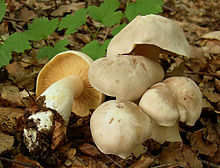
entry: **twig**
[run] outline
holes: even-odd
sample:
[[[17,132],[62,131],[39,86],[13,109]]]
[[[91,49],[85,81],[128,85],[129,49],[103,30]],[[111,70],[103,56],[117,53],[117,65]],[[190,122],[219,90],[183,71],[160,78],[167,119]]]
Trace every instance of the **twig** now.
[[[37,168],[39,168],[39,166],[28,163],[23,163],[25,162],[16,161],[11,159],[3,158],[5,157],[0,157],[0,160],[9,162],[17,164],[28,167]]]
[[[108,158],[110,160],[116,165],[121,168],[122,168],[124,167],[115,161],[109,156],[105,154],[104,154],[106,158]]]
[[[6,21],[7,20],[18,22],[26,22],[23,20],[14,18],[6,17],[7,16],[3,17]]]
[[[198,159],[204,164],[212,168],[220,168],[220,165],[218,165],[211,163],[208,161],[203,160],[200,158]]]
[[[172,166],[176,165],[177,167],[176,163],[164,163],[166,164],[162,164],[157,166],[153,166],[150,168],[161,168],[165,166]]]

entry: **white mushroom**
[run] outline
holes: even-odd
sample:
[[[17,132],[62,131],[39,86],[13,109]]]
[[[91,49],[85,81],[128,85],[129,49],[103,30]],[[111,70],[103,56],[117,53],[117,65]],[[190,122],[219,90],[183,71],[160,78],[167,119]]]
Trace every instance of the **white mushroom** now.
[[[101,92],[109,96],[117,97],[115,98],[120,99],[127,100],[131,101],[139,99],[146,90],[153,84],[162,80],[164,76],[164,72],[162,67],[156,62],[145,57],[140,56],[122,55],[112,57],[106,57],[98,59],[91,64],[88,74],[89,76],[89,81],[92,86]]]
[[[107,50],[107,56],[112,56],[131,53],[134,55],[139,55],[148,57],[152,59],[156,60],[161,52],[170,52],[176,55],[182,55],[190,58],[190,47],[182,30],[176,22],[170,19],[166,18],[162,16],[156,15],[150,14],[152,15],[140,16],[140,15],[135,18],[115,36],[113,38],[109,44]]]
[[[106,154],[113,154],[117,155],[122,158],[126,158],[132,154],[133,154],[137,157],[146,151],[142,143],[150,137],[151,133],[151,122],[147,115],[135,104],[131,102],[119,100],[112,100],[104,103],[99,106],[94,112],[91,117],[90,124],[91,131],[93,139],[100,151]]]

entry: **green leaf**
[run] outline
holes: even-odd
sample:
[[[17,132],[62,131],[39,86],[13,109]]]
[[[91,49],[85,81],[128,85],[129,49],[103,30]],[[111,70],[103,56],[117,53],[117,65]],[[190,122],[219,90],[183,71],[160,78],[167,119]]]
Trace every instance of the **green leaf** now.
[[[43,58],[48,57],[48,59],[52,59],[55,55],[61,52],[67,51],[68,50],[65,46],[71,43],[66,39],[63,40],[61,40],[56,43],[54,47],[48,46],[44,47],[40,49],[39,50],[37,54],[38,54],[38,59],[42,59]]]
[[[76,11],[75,11],[74,15],[66,15],[60,22],[59,27],[58,25],[58,30],[67,29],[65,34],[67,35],[75,33],[80,26],[86,23],[86,19],[87,11],[86,9],[80,9]]]
[[[162,12],[162,6],[164,2],[162,1],[164,0],[138,0],[134,3],[129,3],[129,4],[126,9],[125,11],[125,15],[129,21],[133,20],[137,15],[143,15],[152,14],[156,14],[160,12]]]
[[[3,44],[0,49],[0,67],[5,66],[3,65],[8,65],[10,60],[12,59],[11,52],[12,51],[9,51]]]
[[[14,51],[19,53],[24,52],[24,50],[32,48],[31,47],[29,43],[28,39],[26,35],[22,33],[17,33],[17,32],[13,34],[7,38],[3,46],[4,46],[10,51]]]
[[[112,30],[112,35],[114,36],[122,30],[127,24],[126,23],[122,23],[124,24],[119,25]]]
[[[121,3],[116,0],[106,0],[102,5],[101,3],[100,7],[93,6],[89,6],[88,8],[88,12],[90,16],[91,17],[96,21],[100,22],[101,23],[106,26],[112,26],[120,22],[123,16],[122,12],[120,11],[116,11],[118,12],[114,11],[119,8],[120,4]]]
[[[24,32],[29,39],[29,40],[34,41],[36,41],[47,38],[47,36],[53,33],[57,27],[58,25],[58,18],[50,20],[44,17],[40,18],[37,18],[33,20],[33,23],[28,25],[28,30],[24,31]]]
[[[111,40],[112,39],[109,39],[105,41],[104,42],[102,45],[97,41],[92,41],[84,46],[82,49],[82,52],[88,55],[94,60],[98,59],[104,56],[105,56],[106,50],[108,45]]]
[[[7,8],[4,2],[4,0],[0,0],[0,23],[1,21],[4,16],[6,12],[6,8]]]

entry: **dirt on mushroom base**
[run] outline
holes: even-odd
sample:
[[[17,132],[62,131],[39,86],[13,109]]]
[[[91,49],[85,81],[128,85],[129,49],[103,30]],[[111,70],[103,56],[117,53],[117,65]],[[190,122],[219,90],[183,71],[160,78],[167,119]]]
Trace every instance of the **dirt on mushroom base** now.
[[[164,55],[162,61],[163,65],[170,70],[166,74],[167,76],[182,75],[192,78],[200,87],[204,95],[204,106],[202,114],[199,120],[194,127],[188,127],[182,124],[180,132],[185,145],[181,146],[175,143],[166,143],[162,146],[154,141],[150,140],[144,143],[148,147],[150,154],[143,155],[138,161],[134,158],[125,162],[125,161],[111,155],[107,156],[99,153],[91,140],[90,132],[88,127],[89,117],[79,118],[73,115],[71,118],[72,120],[68,128],[68,143],[57,151],[65,154],[65,158],[55,152],[48,151],[47,156],[42,159],[49,160],[43,164],[51,166],[56,163],[59,163],[60,167],[120,167],[124,167],[150,166],[154,167],[159,159],[160,164],[166,167],[184,166],[193,167],[200,167],[202,162],[204,167],[216,167],[220,164],[219,135],[219,111],[220,109],[218,84],[213,80],[220,77],[219,72],[219,65],[218,54],[209,53],[210,43],[215,46],[219,46],[219,43],[209,39],[203,39],[202,35],[209,32],[217,30],[218,24],[216,19],[220,17],[217,11],[219,4],[215,0],[201,1],[191,0],[181,1],[175,1],[168,0],[165,6],[166,10],[171,12],[164,13],[165,16],[180,21],[179,23],[184,30],[190,43],[195,50],[194,54],[195,58],[186,62],[182,69],[183,61],[181,58],[171,58]],[[22,58],[23,62],[18,61],[24,70],[30,70],[30,77],[28,73],[20,74],[9,74],[15,83],[19,85],[18,89],[4,92],[4,97],[0,96],[0,105],[4,107],[3,115],[6,109],[13,107],[17,109],[28,107],[31,112],[37,108],[32,101],[30,97],[25,94],[26,92],[23,87],[29,86],[31,91],[35,83],[36,74],[43,66],[30,62],[27,58],[27,53],[23,53]],[[18,148],[17,139],[13,149],[1,153],[1,157],[9,158],[18,161],[35,165],[37,163],[32,161],[20,157],[18,157],[20,152],[27,157],[29,154],[22,146]],[[7,134],[13,135],[16,131],[13,123],[14,109],[9,109],[11,112],[11,116],[7,116],[1,115],[1,129]],[[18,1],[10,0],[11,12],[10,16],[16,15],[25,10],[17,11],[24,8]],[[31,2],[27,0],[28,6],[38,4],[42,15],[47,14],[49,8],[53,8],[52,1],[47,4],[43,4],[46,2],[36,2],[36,4],[30,4]],[[1,90],[4,90],[5,86],[9,86],[11,84],[5,76],[6,74],[2,72],[0,76],[5,85],[1,85]],[[75,34],[73,39],[81,39],[88,36],[83,32]],[[24,22],[10,22],[8,23],[15,27],[24,25]],[[48,38],[51,43],[55,40],[62,37],[55,35]],[[81,48],[79,40],[73,41],[74,48]],[[1,161],[5,166],[10,167],[9,162]],[[13,164],[12,167],[18,167],[18,164]],[[19,102],[19,108],[14,102]],[[33,96],[33,91],[29,93]],[[37,161],[42,164],[42,160]],[[201,154],[197,155],[198,151]]]

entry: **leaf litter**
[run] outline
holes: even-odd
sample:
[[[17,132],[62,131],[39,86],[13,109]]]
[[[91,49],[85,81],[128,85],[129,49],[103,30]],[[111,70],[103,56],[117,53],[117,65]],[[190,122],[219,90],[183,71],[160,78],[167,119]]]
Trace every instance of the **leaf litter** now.
[[[219,115],[220,107],[220,65],[219,56],[220,41],[218,37],[220,12],[218,11],[219,1],[210,0],[206,1],[188,0],[181,1],[175,0],[165,0],[164,11],[163,15],[177,21],[183,29],[192,48],[193,54],[193,58],[189,60],[165,55],[161,57],[167,76],[182,75],[187,76],[194,80],[199,86],[204,96],[204,105],[201,117],[194,126],[190,128],[180,125],[180,131],[184,144],[166,142],[163,144],[159,144],[153,140],[148,140],[144,144],[148,149],[147,153],[142,155],[139,159],[131,158],[124,160],[112,155],[103,155],[97,148],[92,140],[89,125],[89,116],[81,118],[72,114],[68,127],[64,128],[60,123],[56,123],[52,138],[51,149],[45,152],[42,158],[31,156],[24,146],[21,132],[25,119],[29,115],[41,109],[42,106],[36,104],[34,94],[35,85],[37,74],[44,64],[36,60],[36,51],[32,49],[31,53],[25,53],[6,67],[8,74],[8,78],[0,83],[0,151],[0,157],[9,159],[11,161],[1,160],[2,164],[6,167],[29,167],[34,165],[40,167],[81,168],[117,168],[128,167],[132,168],[159,167],[157,166],[170,168],[177,167],[218,167],[220,164],[220,119]],[[12,24],[16,31],[18,27],[26,26],[34,16],[59,16],[61,18],[67,14],[72,13],[79,8],[83,8],[85,4],[66,1],[50,1],[35,2],[31,1],[24,1],[24,8],[21,3],[14,0],[5,0],[8,4],[7,14],[11,18],[19,18],[21,21],[4,20],[4,26],[0,26],[0,32],[6,34],[11,31],[7,25]],[[74,49],[79,49],[91,39],[84,41],[79,37],[89,37],[85,28],[81,28],[81,32],[70,35],[71,41],[70,46]],[[53,45],[53,41],[62,38],[59,33],[55,33],[50,36],[49,40]],[[91,4],[99,6],[99,2],[92,1]],[[108,33],[108,30],[102,27],[102,33]],[[92,27],[94,21],[88,21],[88,25]],[[35,60],[27,63],[26,58],[29,60]],[[35,46],[41,46],[38,41]],[[103,34],[97,35],[103,38]],[[23,14],[28,14],[28,17]]]

